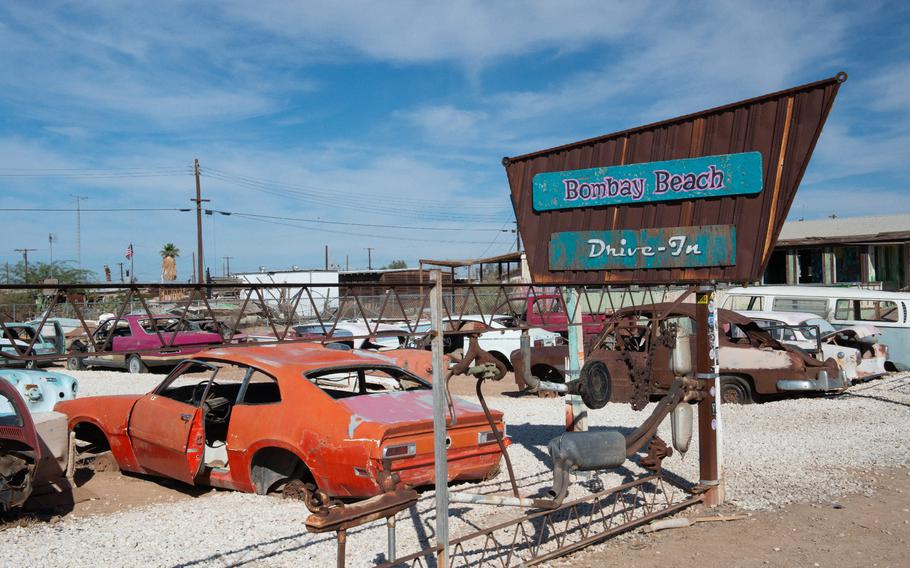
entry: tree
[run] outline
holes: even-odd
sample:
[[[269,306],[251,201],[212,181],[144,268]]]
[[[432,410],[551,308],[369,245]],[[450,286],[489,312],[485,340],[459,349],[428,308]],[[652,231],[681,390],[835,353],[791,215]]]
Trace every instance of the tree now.
[[[160,252],[162,259],[162,278],[166,281],[173,281],[177,279],[176,263],[175,259],[180,255],[180,249],[176,247],[173,243],[166,243]]]
[[[38,262],[30,262],[28,268],[27,282],[25,276],[25,265],[22,261],[10,267],[10,283],[29,283],[33,284],[40,283],[49,278],[55,278],[60,284],[84,283],[98,280],[94,271],[69,265],[71,261],[55,261],[50,263]]]
[[[407,263],[403,260],[394,260],[387,265],[382,268],[385,269],[402,269],[407,268]]]

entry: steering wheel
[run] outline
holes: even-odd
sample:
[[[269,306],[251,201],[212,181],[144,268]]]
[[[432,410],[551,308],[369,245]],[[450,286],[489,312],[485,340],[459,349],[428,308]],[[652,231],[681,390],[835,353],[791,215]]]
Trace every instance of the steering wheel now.
[[[192,404],[197,405],[202,402],[202,397],[205,393],[205,389],[207,385],[211,382],[212,388],[210,392],[214,392],[219,385],[214,381],[210,381],[207,379],[201,381],[195,385],[192,392],[192,396],[191,400]]]

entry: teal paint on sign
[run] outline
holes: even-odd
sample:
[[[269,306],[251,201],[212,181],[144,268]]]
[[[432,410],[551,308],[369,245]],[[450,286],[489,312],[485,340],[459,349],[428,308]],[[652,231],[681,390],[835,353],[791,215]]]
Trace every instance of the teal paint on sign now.
[[[735,227],[728,225],[702,226],[631,230],[559,232],[551,235],[549,246],[549,269],[554,270],[600,270],[623,269],[690,268],[716,266],[731,266],[735,264],[736,237]]]
[[[535,174],[532,186],[534,210],[541,211],[586,207],[622,205],[663,201],[755,194],[762,190],[762,157],[760,152],[741,153],[635,164]]]

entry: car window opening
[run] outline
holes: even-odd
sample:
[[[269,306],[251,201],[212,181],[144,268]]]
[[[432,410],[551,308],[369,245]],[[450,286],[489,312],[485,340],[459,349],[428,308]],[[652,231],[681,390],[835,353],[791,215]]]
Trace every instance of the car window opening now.
[[[305,373],[304,377],[334,399],[382,393],[421,390],[431,390],[430,385],[422,379],[403,370],[393,367],[344,367],[319,370]]]
[[[281,402],[280,389],[275,378],[255,368],[242,365],[196,361],[188,361],[174,370],[157,391],[158,395],[178,401],[200,409],[204,420],[205,443],[204,464],[209,467],[226,469],[228,465],[227,443],[230,419],[236,407],[253,407]]]

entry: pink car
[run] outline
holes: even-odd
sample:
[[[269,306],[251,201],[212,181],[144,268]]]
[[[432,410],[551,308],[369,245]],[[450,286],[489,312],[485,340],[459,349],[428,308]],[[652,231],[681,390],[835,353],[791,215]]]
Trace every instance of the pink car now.
[[[77,340],[72,346],[86,355],[72,356],[67,361],[67,369],[79,370],[91,367],[125,368],[131,373],[142,373],[154,366],[172,366],[188,356],[223,343],[222,335],[205,331],[196,323],[173,316],[126,315],[119,319],[112,318],[102,322],[92,335],[91,340]]]

